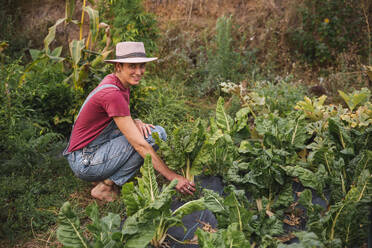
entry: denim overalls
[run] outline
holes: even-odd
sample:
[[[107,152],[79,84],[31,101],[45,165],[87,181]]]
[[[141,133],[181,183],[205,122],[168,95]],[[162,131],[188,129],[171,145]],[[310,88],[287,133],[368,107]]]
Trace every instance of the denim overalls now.
[[[110,179],[117,185],[121,186],[131,178],[143,164],[143,159],[135,150],[118,128],[113,120],[112,120],[108,126],[91,142],[85,147],[79,150],[72,152],[67,152],[68,146],[67,147],[63,154],[67,159],[72,170],[77,177],[87,181],[102,181],[105,179]],[[106,84],[95,89],[87,98],[82,106],[78,115],[79,115],[84,106],[94,94],[103,89],[109,87],[113,87],[118,88],[114,85]],[[162,140],[166,140],[167,135],[164,129],[160,126],[155,126],[155,128],[151,128],[151,132],[157,132]],[[151,135],[145,140],[155,149],[156,147],[155,141]]]

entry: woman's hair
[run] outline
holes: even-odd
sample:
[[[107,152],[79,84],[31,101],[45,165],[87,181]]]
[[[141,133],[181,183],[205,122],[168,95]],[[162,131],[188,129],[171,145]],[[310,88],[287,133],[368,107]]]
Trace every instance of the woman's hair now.
[[[121,70],[122,68],[124,63],[115,63],[114,66],[114,70],[115,74],[117,72],[119,72],[117,66],[118,64]]]

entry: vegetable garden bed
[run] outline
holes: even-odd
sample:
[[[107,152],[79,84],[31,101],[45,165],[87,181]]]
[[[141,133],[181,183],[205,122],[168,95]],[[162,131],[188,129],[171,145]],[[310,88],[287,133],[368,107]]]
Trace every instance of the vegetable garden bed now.
[[[307,98],[294,104],[295,109],[288,111],[276,108],[273,100],[257,91],[249,91],[241,85],[224,84],[225,90],[241,99],[241,107],[232,118],[226,111],[222,97],[217,103],[216,117],[209,120],[197,120],[189,126],[183,126],[175,129],[166,142],[156,138],[160,154],[170,168],[190,179],[198,175],[205,177],[216,176],[222,179],[213,190],[204,189],[199,192],[198,197],[183,204],[173,204],[175,181],[159,189],[149,157],[141,169],[142,177],[137,179],[138,187],[132,182],[123,186],[122,195],[128,217],[121,230],[119,214],[111,214],[100,219],[96,205],[89,207],[87,212],[93,222],[86,227],[91,233],[90,238],[85,237],[76,217],[67,203],[60,209],[60,226],[57,232],[58,239],[66,246],[105,247],[146,247],[150,245],[157,247],[194,247],[197,240],[198,247],[361,247],[366,245],[370,221],[367,217],[370,213],[371,198],[372,136],[372,108],[369,90],[365,89],[349,94],[339,92],[348,107],[325,105],[326,96],[314,99]],[[179,239],[192,240],[189,246],[175,244],[173,234]],[[213,213],[208,219],[210,223],[201,220],[203,213]],[[187,226],[185,233],[174,227]],[[191,234],[198,225],[195,238]]]

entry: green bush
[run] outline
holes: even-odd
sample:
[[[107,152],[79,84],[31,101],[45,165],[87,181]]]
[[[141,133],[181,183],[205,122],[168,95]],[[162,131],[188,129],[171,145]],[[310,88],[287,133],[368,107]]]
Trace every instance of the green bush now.
[[[156,50],[156,40],[158,37],[157,22],[152,14],[145,12],[142,4],[142,0],[112,0],[114,1],[100,0],[100,12],[103,13],[103,17],[110,25],[112,22],[112,33],[113,43],[116,44],[122,41],[140,41],[144,42],[147,52],[151,54]]]
[[[141,81],[141,84],[131,89],[131,114],[135,117],[139,118],[142,120],[155,125],[160,125],[169,130],[175,125],[179,125],[187,120],[191,114],[191,109],[186,104],[186,100],[181,93],[182,91],[179,86],[177,89],[173,88],[163,80],[157,78],[151,80],[145,79]]]
[[[306,92],[304,86],[298,83],[294,82],[290,76],[289,77],[283,78],[278,77],[275,83],[267,81],[259,81],[254,87],[258,94],[265,97],[265,102],[266,106],[270,112],[278,112],[278,114],[283,116],[292,111],[293,111],[293,107],[298,101],[302,100]]]
[[[357,52],[360,54],[367,54],[366,46],[367,34],[363,35],[364,31],[365,22],[362,10],[363,5],[362,1],[357,1],[353,2],[341,0],[332,0],[328,1],[314,0],[306,0],[298,7],[298,14],[301,20],[299,26],[290,29],[288,33],[288,40],[293,48],[294,54],[310,64],[319,65],[333,64],[335,59],[338,54],[344,51],[350,46],[357,46]]]
[[[2,118],[0,118],[0,137],[2,141],[0,147],[0,168],[2,172],[0,179],[0,220],[2,224],[0,231],[0,237],[12,240],[31,235],[30,226],[31,220],[35,232],[46,230],[55,222],[53,208],[61,204],[61,200],[65,199],[75,188],[77,179],[73,175],[61,153],[66,144],[62,142],[63,136],[57,132],[65,128],[54,122],[54,118],[57,114],[64,118],[72,117],[69,111],[73,106],[74,97],[69,87],[62,84],[64,73],[59,64],[54,64],[49,61],[43,61],[32,68],[24,78],[25,72],[29,67],[21,65],[21,58],[8,64],[1,64],[0,80],[5,83],[0,87],[0,111]]]

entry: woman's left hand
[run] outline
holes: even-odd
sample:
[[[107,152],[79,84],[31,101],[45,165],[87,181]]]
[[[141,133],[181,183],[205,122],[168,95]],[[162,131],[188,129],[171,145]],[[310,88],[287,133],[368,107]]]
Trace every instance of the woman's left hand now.
[[[145,138],[148,138],[149,135],[151,135],[151,128],[155,128],[155,126],[151,124],[148,124],[144,123],[139,119],[134,119],[134,122],[137,127],[141,133]]]

